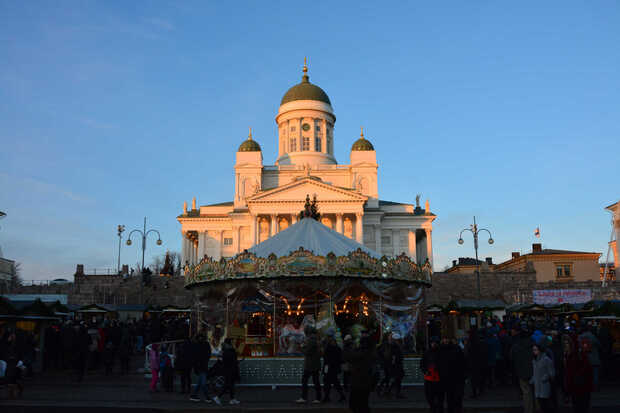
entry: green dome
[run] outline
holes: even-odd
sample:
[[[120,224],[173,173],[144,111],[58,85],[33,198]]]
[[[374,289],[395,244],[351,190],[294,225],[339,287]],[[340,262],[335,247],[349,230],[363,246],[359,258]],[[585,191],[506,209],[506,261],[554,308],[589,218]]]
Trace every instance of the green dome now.
[[[363,137],[362,137],[357,140],[357,142],[356,140],[352,146],[351,151],[373,151],[375,150],[371,142]]]
[[[250,137],[242,143],[239,147],[238,152],[260,152],[261,148],[259,144]]]
[[[300,83],[292,87],[286,92],[281,101],[281,105],[290,102],[298,100],[311,100],[320,101],[331,105],[328,95],[319,87],[309,82],[309,77],[304,73],[301,83]]]

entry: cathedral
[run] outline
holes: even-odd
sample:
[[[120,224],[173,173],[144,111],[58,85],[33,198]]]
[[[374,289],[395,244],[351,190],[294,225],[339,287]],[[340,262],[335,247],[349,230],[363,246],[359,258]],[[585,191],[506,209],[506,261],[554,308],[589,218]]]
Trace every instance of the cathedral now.
[[[417,196],[415,205],[379,199],[378,168],[374,146],[363,134],[351,145],[349,164],[338,164],[334,154],[334,133],[336,118],[330,99],[323,89],[309,81],[307,65],[304,65],[301,82],[291,87],[283,96],[275,120],[278,126],[278,155],[275,165],[264,165],[261,146],[252,136],[251,129],[247,139],[241,143],[236,153],[233,201],[197,206],[195,197],[189,210],[185,201],[182,213],[177,218],[181,225],[183,263],[195,264],[205,255],[217,259],[232,257],[295,224],[304,205],[307,195],[316,196],[322,223],[332,229],[383,255],[394,256],[404,253],[421,265],[428,259],[432,266],[432,223],[436,216],[430,212],[428,199],[423,209]]]

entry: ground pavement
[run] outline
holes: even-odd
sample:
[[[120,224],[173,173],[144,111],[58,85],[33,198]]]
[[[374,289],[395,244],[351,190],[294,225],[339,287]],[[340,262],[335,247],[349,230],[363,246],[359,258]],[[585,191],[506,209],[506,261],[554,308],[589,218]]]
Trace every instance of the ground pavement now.
[[[126,376],[107,376],[97,373],[89,373],[81,384],[71,380],[67,372],[50,372],[41,375],[34,379],[26,382],[26,388],[22,399],[8,401],[6,389],[0,392],[0,411],[9,413],[32,412],[55,412],[120,413],[120,411],[173,413],[180,412],[194,412],[198,410],[211,410],[260,413],[273,412],[297,412],[301,410],[312,412],[347,412],[346,405],[335,403],[316,405],[299,405],[293,402],[300,396],[300,387],[238,387],[237,397],[242,403],[238,406],[229,406],[227,398],[223,400],[223,406],[219,407],[203,402],[191,402],[185,394],[161,392],[152,394],[148,391],[148,380],[142,375],[137,373]],[[494,388],[478,399],[465,399],[465,412],[522,412],[516,389],[511,387]],[[406,399],[384,399],[371,395],[371,407],[373,412],[428,412],[422,386],[405,387]],[[620,412],[620,386],[617,382],[604,385],[601,392],[593,394],[593,413],[612,412]],[[569,408],[565,406],[561,412],[570,412]],[[314,396],[312,386],[308,395]],[[332,393],[332,399],[337,399],[336,395]]]

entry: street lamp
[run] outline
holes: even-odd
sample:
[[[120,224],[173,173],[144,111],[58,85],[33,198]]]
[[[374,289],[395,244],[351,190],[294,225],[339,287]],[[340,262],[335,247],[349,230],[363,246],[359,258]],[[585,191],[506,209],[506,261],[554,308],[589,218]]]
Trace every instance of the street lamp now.
[[[478,299],[482,298],[481,297],[480,274],[480,267],[478,257],[478,235],[480,231],[485,231],[489,234],[489,238],[488,243],[493,245],[494,241],[491,234],[491,233],[488,229],[482,228],[479,229],[477,225],[475,215],[473,225],[469,228],[464,229],[460,232],[458,242],[461,246],[464,242],[462,238],[462,233],[465,231],[469,231],[473,234],[475,253],[476,264],[477,270],[477,283]]]
[[[146,241],[148,234],[152,232],[157,233],[158,237],[156,244],[161,245],[162,244],[161,237],[158,231],[154,229],[146,230],[146,216],[144,219],[144,225],[143,230],[135,229],[130,232],[127,239],[126,243],[128,246],[132,245],[131,237],[134,232],[140,233],[142,237],[142,271],[144,268],[144,258],[146,246]]]
[[[119,244],[118,260],[117,269],[117,274],[120,274],[120,262],[121,244],[122,234],[125,230],[125,226],[123,225],[118,225],[117,232],[118,230]]]

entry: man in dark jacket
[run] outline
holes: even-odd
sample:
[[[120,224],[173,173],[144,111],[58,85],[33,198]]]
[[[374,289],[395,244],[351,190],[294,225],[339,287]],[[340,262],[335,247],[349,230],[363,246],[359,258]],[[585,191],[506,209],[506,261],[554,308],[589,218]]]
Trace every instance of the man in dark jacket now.
[[[308,391],[308,381],[311,376],[315,390],[316,397],[313,403],[320,403],[321,399],[321,387],[319,379],[319,373],[321,366],[321,352],[316,331],[313,327],[307,326],[305,329],[306,338],[302,346],[302,350],[304,354],[304,370],[302,378],[302,397],[295,402],[300,403],[304,403],[307,401]]]
[[[230,395],[230,404],[235,405],[240,403],[235,397],[235,382],[239,380],[239,368],[237,358],[236,351],[232,343],[232,338],[226,338],[222,347],[222,364],[225,382],[218,397],[214,398],[214,400],[218,405],[221,403],[219,399],[223,397],[224,394],[228,392]]]
[[[526,325],[522,325],[520,333],[511,349],[510,357],[512,361],[515,374],[519,382],[523,400],[524,413],[534,413],[534,403],[533,392],[529,383],[533,373],[533,369],[532,360],[533,356],[532,349],[532,342]]]
[[[192,346],[191,355],[192,364],[196,374],[198,375],[198,380],[190,399],[192,401],[200,401],[200,398],[197,393],[202,389],[205,398],[205,402],[209,403],[212,401],[209,395],[209,390],[207,382],[207,377],[209,365],[209,361],[211,356],[211,347],[205,336],[201,335],[196,338]]]
[[[440,380],[440,384],[447,400],[447,413],[461,413],[462,407],[466,370],[466,365],[464,353],[456,343],[444,338],[441,343],[439,351],[438,369]]]
[[[325,388],[325,395],[323,401],[325,403],[330,402],[330,393],[332,385],[333,385],[340,396],[339,402],[344,402],[346,399],[338,376],[341,370],[342,358],[342,351],[336,342],[335,338],[331,334],[327,339],[324,351],[323,381]]]

